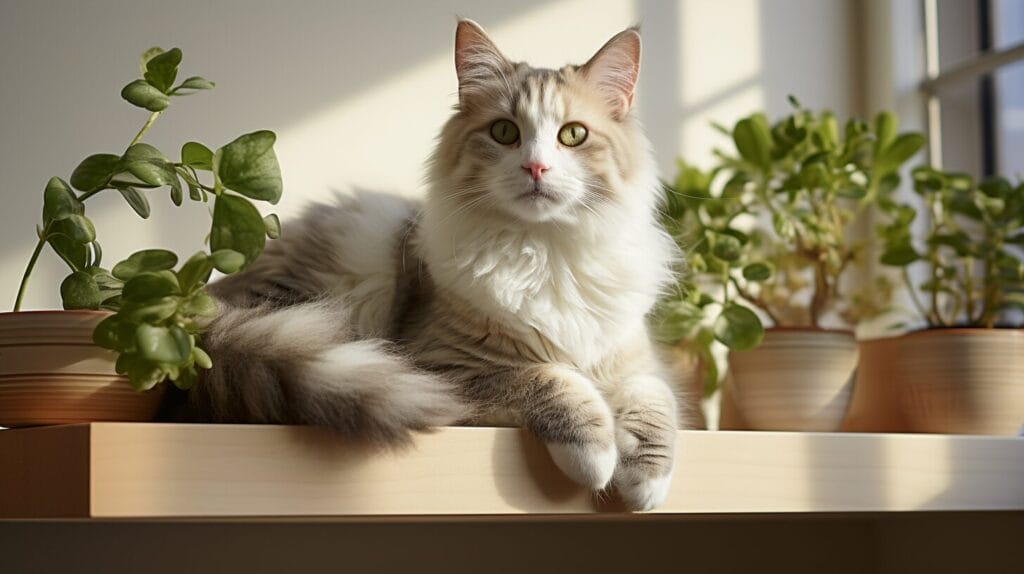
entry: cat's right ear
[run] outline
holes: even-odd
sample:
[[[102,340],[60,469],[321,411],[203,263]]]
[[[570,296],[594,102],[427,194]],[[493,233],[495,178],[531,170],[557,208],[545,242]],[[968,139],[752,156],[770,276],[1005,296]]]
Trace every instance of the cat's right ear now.
[[[456,31],[455,48],[455,65],[459,83],[459,91],[460,101],[468,94],[484,84],[492,82],[504,73],[510,65],[509,61],[503,56],[494,43],[480,26],[472,20],[462,19],[458,24]]]

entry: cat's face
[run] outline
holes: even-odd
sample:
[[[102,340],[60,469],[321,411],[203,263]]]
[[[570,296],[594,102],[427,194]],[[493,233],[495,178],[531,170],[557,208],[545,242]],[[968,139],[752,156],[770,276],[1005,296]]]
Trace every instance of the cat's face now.
[[[604,203],[620,200],[622,184],[645,166],[645,143],[629,112],[639,68],[640,44],[638,32],[629,29],[613,38],[585,65],[546,70],[506,60],[479,26],[469,21],[461,21],[456,34],[456,67],[459,78],[459,104],[456,112],[443,131],[434,166],[445,184],[433,193],[442,193],[456,208],[487,210],[529,222],[571,222],[588,212],[593,214]]]

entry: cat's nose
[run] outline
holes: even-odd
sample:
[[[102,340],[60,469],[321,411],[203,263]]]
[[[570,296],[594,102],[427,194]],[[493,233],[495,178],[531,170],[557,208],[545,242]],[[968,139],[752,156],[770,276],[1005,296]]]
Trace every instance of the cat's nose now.
[[[550,168],[549,166],[541,162],[534,161],[522,165],[522,168],[530,173],[532,178],[535,182],[540,180],[542,174]]]

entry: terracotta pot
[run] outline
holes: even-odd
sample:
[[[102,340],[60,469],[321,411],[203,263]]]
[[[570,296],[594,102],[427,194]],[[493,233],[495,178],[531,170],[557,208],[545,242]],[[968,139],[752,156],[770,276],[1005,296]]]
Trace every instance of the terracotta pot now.
[[[92,329],[109,313],[97,311],[25,311],[14,313],[0,313],[0,426],[14,427],[99,421],[146,421],[154,419],[159,408],[163,386],[141,394],[134,391],[126,378],[116,373],[114,367],[116,354],[92,344]]]
[[[762,344],[757,349],[729,353],[729,376],[723,388],[721,428],[760,430],[816,431],[837,431],[845,416],[849,403],[852,377],[857,361],[857,347],[853,332],[806,328],[774,328],[766,331]]]
[[[903,378],[899,371],[902,360],[900,344],[902,337],[858,341],[859,357],[850,408],[840,430],[855,432],[906,432],[910,429],[902,407],[900,394],[903,384]]]
[[[1018,329],[938,329],[915,332],[899,338],[899,374],[902,380],[901,404],[911,432],[1002,435],[1016,435],[1024,422],[1024,330]]]

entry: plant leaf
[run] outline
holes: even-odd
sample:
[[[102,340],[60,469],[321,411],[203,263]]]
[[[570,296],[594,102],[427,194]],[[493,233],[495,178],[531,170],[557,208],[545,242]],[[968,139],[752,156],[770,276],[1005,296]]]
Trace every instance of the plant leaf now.
[[[60,291],[64,308],[69,310],[78,309],[98,309],[101,302],[100,290],[96,281],[89,273],[82,271],[75,271],[61,282]]]
[[[246,264],[246,259],[243,254],[231,249],[223,249],[212,252],[211,258],[214,266],[218,271],[227,274],[231,274],[240,270]]]
[[[278,239],[280,236],[281,227],[279,217],[275,214],[270,214],[263,218],[267,235],[270,239]]]
[[[47,236],[47,242],[56,253],[70,266],[76,270],[83,270],[87,267],[88,249],[85,244],[74,240],[60,231],[63,226],[63,221],[59,221],[54,223],[55,232]]]
[[[169,92],[176,78],[179,65],[182,59],[182,53],[180,49],[176,48],[158,54],[150,58],[146,63],[146,69],[144,76],[147,83],[161,92],[165,94]]]
[[[738,351],[751,349],[759,345],[763,337],[764,331],[761,321],[753,311],[746,307],[733,303],[725,306],[713,325],[713,332],[716,339],[730,349]]]
[[[190,293],[195,288],[203,285],[208,281],[214,266],[212,261],[205,253],[200,251],[190,257],[177,273],[180,286],[184,293]]]
[[[194,168],[208,171],[213,169],[213,152],[201,143],[191,141],[184,144],[181,150],[181,163],[190,166]]]
[[[272,132],[263,130],[243,135],[217,151],[212,159],[215,176],[221,185],[240,194],[253,199],[264,200],[274,204],[280,199],[282,191],[282,182],[279,165],[273,147],[277,136]]]
[[[194,76],[186,79],[177,87],[173,91],[174,95],[189,95],[199,90],[207,90],[212,89],[216,86],[214,82],[198,76]]]
[[[179,262],[176,254],[167,250],[157,249],[137,251],[127,259],[116,264],[111,272],[113,276],[124,281],[128,281],[140,273],[147,272],[153,272],[172,269]]]
[[[144,80],[135,80],[124,87],[121,92],[122,98],[134,105],[148,110],[152,112],[162,111],[168,107],[170,101],[168,96],[155,87],[151,85]]]
[[[87,157],[75,168],[70,178],[71,185],[80,191],[88,192],[103,188],[110,180],[119,168],[120,157],[112,154],[95,154]]]
[[[750,281],[764,281],[770,279],[773,273],[772,267],[769,263],[763,262],[755,262],[747,265],[743,268],[742,273],[743,277]]]
[[[75,214],[80,215],[84,214],[84,206],[77,198],[67,183],[58,177],[54,177],[49,180],[44,191],[44,198],[43,217],[44,225],[56,220],[60,220]]]
[[[150,205],[146,196],[134,188],[129,186],[117,188],[131,208],[143,219],[147,219],[150,215]]]
[[[93,331],[93,341],[100,347],[126,353],[135,352],[135,334],[137,326],[129,321],[122,314],[115,314],[101,321]]]
[[[770,132],[764,128],[764,124],[751,117],[740,120],[733,130],[733,139],[740,154],[744,159],[764,169],[768,168],[771,163],[771,139]]]
[[[228,194],[222,194],[216,198],[210,237],[210,246],[214,252],[224,249],[230,249],[245,255],[245,265],[249,265],[262,253],[266,240],[266,228],[262,217],[254,205],[245,198]]]
[[[192,353],[192,345],[187,333],[178,326],[164,327],[143,324],[138,327],[136,334],[136,344],[138,348],[139,355],[143,358],[153,362],[180,366],[188,361]]]
[[[170,271],[141,272],[126,282],[122,292],[122,298],[129,302],[138,303],[173,295],[180,295],[180,288],[176,276]]]

